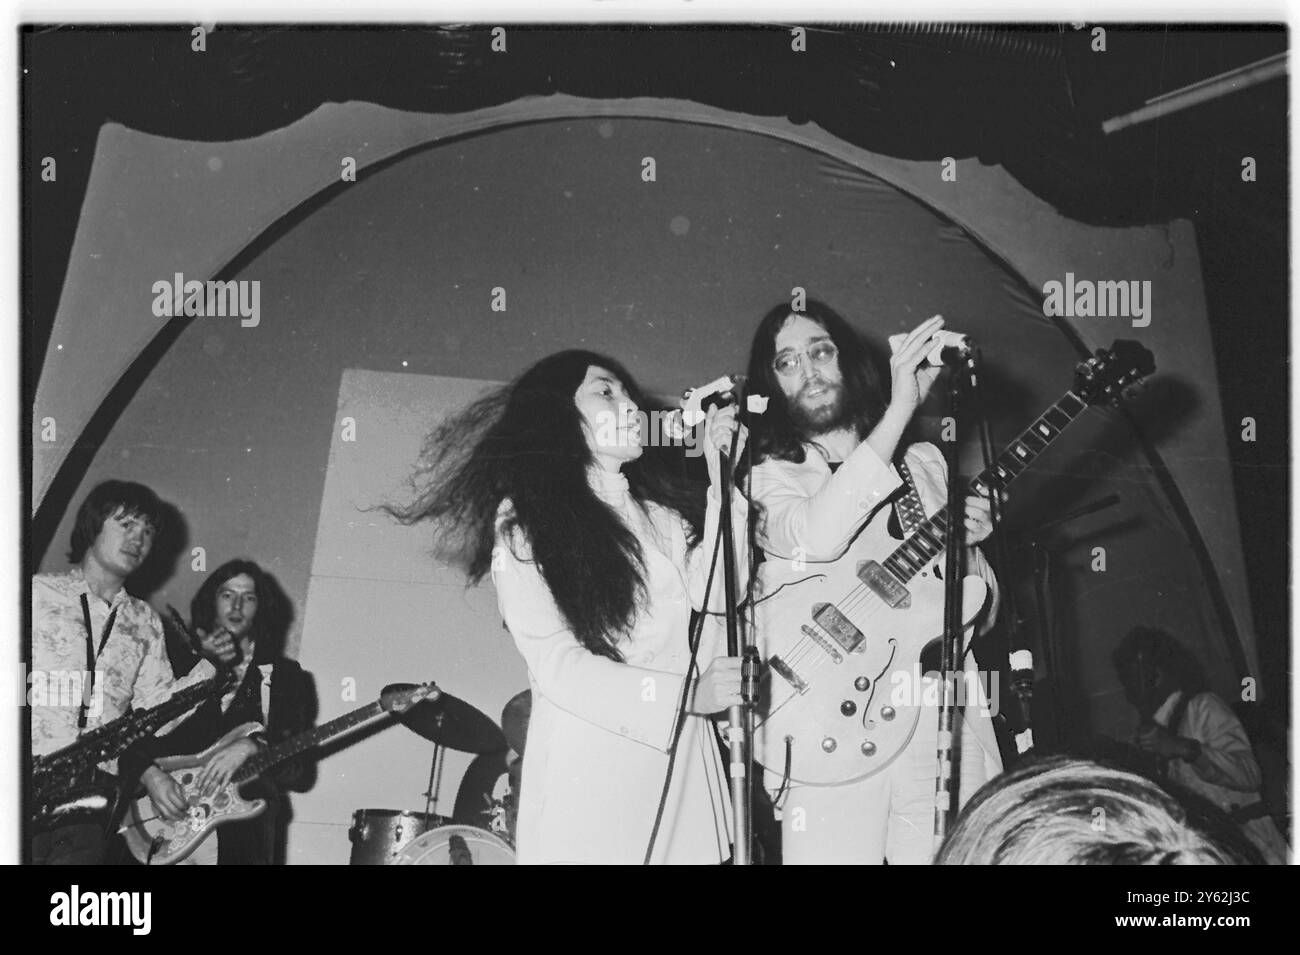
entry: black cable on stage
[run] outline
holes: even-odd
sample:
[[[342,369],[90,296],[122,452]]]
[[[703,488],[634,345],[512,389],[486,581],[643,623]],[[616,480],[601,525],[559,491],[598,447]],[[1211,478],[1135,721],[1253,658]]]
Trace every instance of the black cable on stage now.
[[[697,666],[697,657],[703,625],[706,614],[700,611],[688,635],[688,644],[692,650],[679,698],[673,736],[668,753],[668,763],[652,830],[643,863],[649,865],[665,809],[680,740],[686,717],[686,702]],[[720,520],[713,548],[714,558],[710,565],[702,605],[707,607],[717,564],[717,556],[722,537],[722,524]]]
[[[744,693],[745,651],[747,647],[757,647],[757,638],[754,623],[754,589],[757,572],[755,560],[756,552],[756,525],[752,492],[752,479],[754,467],[754,441],[746,441],[747,468],[745,476],[746,524],[745,545],[747,549],[747,568],[746,597],[739,620],[748,619],[744,627],[740,628],[740,646],[742,662],[742,694]],[[747,835],[752,836],[755,830],[753,817],[755,766],[753,746],[753,733],[749,733],[749,750],[746,754],[746,800],[748,807],[749,831]],[[752,863],[753,857],[752,837],[747,855]],[[761,681],[761,662],[755,671],[757,681]],[[753,723],[748,712],[745,716],[747,725]]]

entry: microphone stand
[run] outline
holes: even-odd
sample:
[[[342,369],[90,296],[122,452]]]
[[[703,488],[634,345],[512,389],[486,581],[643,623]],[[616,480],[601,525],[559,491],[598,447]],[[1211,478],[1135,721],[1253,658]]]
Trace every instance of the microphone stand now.
[[[734,437],[725,454],[719,449],[721,485],[721,523],[728,655],[742,658],[742,703],[728,708],[727,738],[730,768],[730,788],[734,824],[733,865],[752,865],[752,742],[754,730],[754,710],[757,697],[758,652],[740,627],[736,597],[738,578],[732,517],[732,504],[734,488],[733,467],[736,445]]]
[[[954,795],[952,787],[952,730],[955,713],[955,671],[962,658],[959,653],[962,628],[962,582],[964,574],[964,500],[965,484],[959,479],[958,450],[961,431],[959,427],[951,442],[945,443],[948,477],[947,523],[944,588],[945,592],[944,621],[941,656],[934,832],[936,852],[946,834]],[[975,357],[971,351],[949,375],[948,415],[958,424],[962,393],[968,379],[974,385]]]

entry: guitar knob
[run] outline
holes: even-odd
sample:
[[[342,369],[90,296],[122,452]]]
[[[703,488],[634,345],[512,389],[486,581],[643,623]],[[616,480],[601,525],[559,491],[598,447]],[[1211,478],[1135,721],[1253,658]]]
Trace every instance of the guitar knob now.
[[[895,709],[891,706],[886,705],[882,707],[880,714],[882,719],[886,721],[890,721],[894,719],[896,715]]]
[[[874,756],[877,750],[876,744],[869,740],[862,742],[860,749],[863,755],[869,757]]]
[[[854,680],[855,689],[859,691],[865,691],[869,689],[870,685],[870,680],[864,676],[860,676]]]
[[[845,700],[841,703],[840,710],[843,716],[850,717],[854,715],[857,709],[856,704],[851,700]]]
[[[831,737],[825,737],[821,742],[821,747],[827,754],[834,752],[837,746],[837,743],[835,739]]]

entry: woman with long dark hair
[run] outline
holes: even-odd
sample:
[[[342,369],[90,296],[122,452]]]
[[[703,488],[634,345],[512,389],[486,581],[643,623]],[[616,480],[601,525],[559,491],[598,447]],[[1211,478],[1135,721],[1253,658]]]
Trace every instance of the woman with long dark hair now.
[[[711,480],[707,500],[645,452],[644,399],[624,367],[608,357],[576,349],[545,357],[505,388],[480,400],[439,428],[430,439],[414,505],[389,511],[408,523],[430,519],[439,529],[439,555],[463,566],[471,583],[491,573],[504,620],[528,666],[533,700],[524,760],[517,829],[519,863],[641,863],[650,841],[682,693],[687,703],[671,784],[652,862],[717,864],[730,854],[725,781],[709,717],[740,701],[739,662],[719,655],[716,628],[705,626],[698,654],[698,679],[688,678],[690,612],[702,606],[720,517],[718,445],[745,440],[732,409],[710,411],[702,438]],[[720,609],[724,598],[720,561],[709,596],[709,609]],[[736,491],[734,525],[743,537],[746,502]]]

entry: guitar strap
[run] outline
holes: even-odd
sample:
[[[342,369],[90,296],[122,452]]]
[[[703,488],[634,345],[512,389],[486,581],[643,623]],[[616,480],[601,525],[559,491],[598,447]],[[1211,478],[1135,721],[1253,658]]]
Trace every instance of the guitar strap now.
[[[80,598],[86,637],[86,678],[87,684],[79,711],[78,720],[78,730],[84,730],[88,722],[88,702],[92,699],[96,676],[96,661],[101,654],[112,632],[117,614],[117,608],[112,608],[102,632],[97,652],[94,645],[94,635],[92,627],[90,610],[87,595],[83,593]]]
[[[895,510],[904,538],[909,537],[926,519],[925,511],[914,479],[904,459],[900,457],[895,468],[904,479],[904,486],[901,494],[896,497],[894,502]]]

